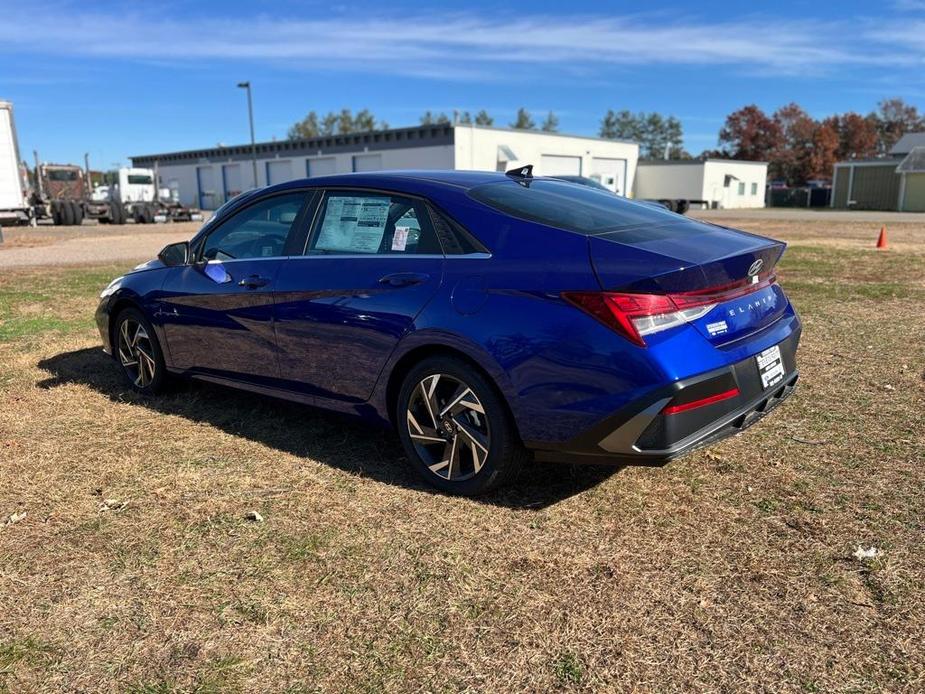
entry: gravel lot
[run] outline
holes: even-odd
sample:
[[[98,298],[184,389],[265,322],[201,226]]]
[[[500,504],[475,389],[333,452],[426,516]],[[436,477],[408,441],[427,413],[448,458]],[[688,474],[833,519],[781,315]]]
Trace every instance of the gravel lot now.
[[[200,228],[202,222],[185,222],[165,225],[85,225],[78,227],[41,226],[37,228],[17,227],[3,229],[4,244],[0,244],[0,268],[37,266],[44,265],[67,265],[111,262],[152,258],[167,244],[188,239]]]

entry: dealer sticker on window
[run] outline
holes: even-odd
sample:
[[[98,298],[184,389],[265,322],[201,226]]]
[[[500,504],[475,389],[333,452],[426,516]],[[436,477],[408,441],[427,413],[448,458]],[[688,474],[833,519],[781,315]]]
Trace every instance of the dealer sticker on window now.
[[[779,346],[776,345],[765,350],[756,356],[757,364],[762,383],[762,390],[766,389],[776,384],[782,380],[784,376],[784,368],[780,352]]]

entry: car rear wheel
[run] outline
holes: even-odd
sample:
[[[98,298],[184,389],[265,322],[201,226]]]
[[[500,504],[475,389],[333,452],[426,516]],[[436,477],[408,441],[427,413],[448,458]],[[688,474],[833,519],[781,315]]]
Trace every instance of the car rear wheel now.
[[[449,357],[433,357],[422,362],[411,370],[404,380],[398,399],[396,422],[401,440],[412,464],[430,484],[446,492],[463,495],[483,494],[510,482],[516,475],[526,455],[517,435],[507,407],[495,390],[478,370],[461,360]]]
[[[118,314],[114,335],[115,352],[125,376],[135,390],[142,393],[154,394],[162,391],[166,385],[167,373],[163,355],[154,330],[138,309],[127,309]]]

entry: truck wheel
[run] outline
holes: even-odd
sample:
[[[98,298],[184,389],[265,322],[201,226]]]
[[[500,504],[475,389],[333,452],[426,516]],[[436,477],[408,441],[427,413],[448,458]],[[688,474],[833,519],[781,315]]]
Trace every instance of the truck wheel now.
[[[154,211],[153,206],[145,205],[144,210],[144,216],[146,224],[152,224],[154,221]]]
[[[84,217],[84,211],[83,206],[76,202],[72,202],[74,217],[74,224],[78,226],[82,225]]]
[[[62,225],[61,209],[60,205],[56,202],[51,202],[51,212],[53,223],[57,226]]]
[[[70,226],[74,224],[74,209],[73,204],[69,201],[63,201],[61,204],[61,214],[62,224],[66,226]]]

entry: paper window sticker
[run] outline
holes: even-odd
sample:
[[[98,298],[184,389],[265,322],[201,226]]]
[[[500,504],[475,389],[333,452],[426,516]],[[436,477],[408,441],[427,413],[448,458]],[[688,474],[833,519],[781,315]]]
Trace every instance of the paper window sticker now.
[[[404,226],[396,226],[392,240],[391,250],[396,251],[405,251],[406,249],[410,227]]]

